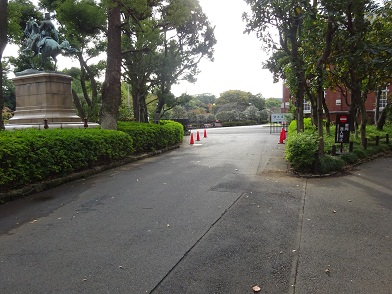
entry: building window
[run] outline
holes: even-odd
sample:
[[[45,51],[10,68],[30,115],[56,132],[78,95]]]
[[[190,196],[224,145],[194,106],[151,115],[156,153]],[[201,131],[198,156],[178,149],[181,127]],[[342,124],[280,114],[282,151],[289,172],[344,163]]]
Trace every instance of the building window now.
[[[341,105],[341,99],[336,99],[336,105],[339,106]]]
[[[380,103],[379,105],[380,109],[382,109],[387,106],[387,100],[388,92],[388,88],[384,88],[386,89],[382,90],[380,99]]]
[[[303,105],[304,113],[311,113],[311,107],[309,102],[304,100]]]

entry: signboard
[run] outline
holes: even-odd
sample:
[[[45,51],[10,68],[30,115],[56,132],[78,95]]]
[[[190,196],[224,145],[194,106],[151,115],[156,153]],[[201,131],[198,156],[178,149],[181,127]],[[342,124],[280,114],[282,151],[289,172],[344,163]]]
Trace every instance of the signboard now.
[[[276,114],[271,114],[270,122],[275,123],[282,123],[287,122],[287,121],[292,119],[292,114],[290,113],[280,113]]]
[[[350,137],[350,118],[349,114],[337,114],[336,119],[336,128],[335,139],[335,143],[349,143]]]

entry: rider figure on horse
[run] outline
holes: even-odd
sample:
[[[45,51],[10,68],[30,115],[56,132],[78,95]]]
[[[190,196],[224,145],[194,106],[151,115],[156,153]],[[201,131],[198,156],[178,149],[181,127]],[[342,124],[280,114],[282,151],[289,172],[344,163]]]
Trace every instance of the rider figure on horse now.
[[[33,18],[31,17],[26,24],[25,28],[24,33],[30,42],[27,46],[28,47],[22,51],[29,49],[33,51],[36,45],[39,53],[41,49],[47,38],[52,38],[58,42],[58,33],[54,25],[51,20],[50,13],[45,13],[45,19],[41,23],[39,27]]]
[[[51,20],[50,13],[45,13],[45,18],[41,23],[39,27],[40,34],[40,39],[37,45],[40,51],[41,48],[47,38],[53,38],[56,42],[60,41],[58,39],[58,33],[54,25]]]

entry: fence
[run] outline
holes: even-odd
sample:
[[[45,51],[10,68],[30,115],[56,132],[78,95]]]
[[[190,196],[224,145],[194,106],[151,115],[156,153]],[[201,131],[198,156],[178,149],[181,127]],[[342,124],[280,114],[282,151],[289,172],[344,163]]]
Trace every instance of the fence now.
[[[282,129],[283,128],[286,132],[288,129],[288,124],[280,123],[270,123],[270,134],[277,133],[281,133]]]

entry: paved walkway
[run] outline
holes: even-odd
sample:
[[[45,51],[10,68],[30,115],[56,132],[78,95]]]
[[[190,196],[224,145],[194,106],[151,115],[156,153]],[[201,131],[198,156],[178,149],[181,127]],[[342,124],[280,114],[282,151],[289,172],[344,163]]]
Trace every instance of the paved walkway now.
[[[300,214],[297,236],[297,246],[293,250],[294,258],[291,277],[291,288],[290,293],[341,293],[392,294],[392,286],[391,282],[392,270],[392,157],[384,157],[361,165],[344,174],[325,178],[300,179],[292,178],[292,182],[297,180],[303,187],[302,210]],[[281,171],[285,166],[282,154],[284,146],[279,145],[267,166],[270,170]]]

